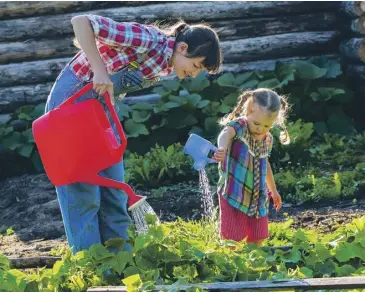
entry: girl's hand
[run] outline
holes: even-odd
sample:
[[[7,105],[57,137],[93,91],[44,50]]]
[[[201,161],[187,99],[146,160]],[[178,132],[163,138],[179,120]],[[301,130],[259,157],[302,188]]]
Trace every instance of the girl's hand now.
[[[106,72],[101,73],[97,72],[95,72],[93,78],[93,88],[98,94],[102,96],[106,92],[108,92],[110,96],[111,102],[114,106],[114,99],[113,84]]]
[[[222,148],[224,147],[219,147],[212,158],[212,159],[218,161],[216,162],[220,162],[224,160],[226,153],[226,149]]]
[[[281,209],[282,205],[282,200],[280,195],[277,191],[273,191],[271,195],[271,196],[273,200],[273,204],[277,212],[278,211]]]

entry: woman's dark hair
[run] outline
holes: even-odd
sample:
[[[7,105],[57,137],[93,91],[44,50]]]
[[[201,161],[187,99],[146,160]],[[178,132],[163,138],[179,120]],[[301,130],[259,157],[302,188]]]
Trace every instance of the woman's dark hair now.
[[[160,28],[167,36],[174,37],[176,38],[175,46],[180,42],[185,42],[188,46],[188,57],[191,58],[204,57],[203,65],[210,73],[214,74],[219,72],[221,64],[223,60],[221,50],[219,44],[219,38],[215,30],[209,26],[204,24],[188,25],[183,21],[179,21],[179,22],[171,26]]]

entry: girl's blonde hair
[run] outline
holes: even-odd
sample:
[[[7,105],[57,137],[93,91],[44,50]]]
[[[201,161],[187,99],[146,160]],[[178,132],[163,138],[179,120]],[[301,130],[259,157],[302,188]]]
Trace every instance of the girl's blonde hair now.
[[[278,95],[275,91],[268,89],[263,88],[259,88],[251,91],[247,91],[240,95],[238,102],[233,111],[224,117],[220,120],[219,124],[225,126],[230,122],[237,119],[243,115],[246,116],[247,114],[248,105],[253,102],[259,105],[263,109],[271,113],[278,112],[278,116],[274,124],[280,126],[283,130],[280,134],[280,142],[283,144],[290,144],[290,137],[286,127],[286,123],[287,115],[289,108],[286,97]]]

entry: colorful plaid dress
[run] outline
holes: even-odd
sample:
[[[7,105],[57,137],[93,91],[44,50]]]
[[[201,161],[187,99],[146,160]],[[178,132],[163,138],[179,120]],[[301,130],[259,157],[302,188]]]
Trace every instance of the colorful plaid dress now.
[[[263,141],[259,141],[254,138],[247,129],[246,119],[240,118],[227,124],[236,130],[236,134],[228,151],[224,161],[219,164],[219,173],[220,177],[217,190],[218,194],[224,197],[230,205],[246,214],[247,216],[259,218],[267,215],[269,204],[268,191],[266,183],[267,165],[267,159],[269,156],[272,148],[273,138],[269,132]]]

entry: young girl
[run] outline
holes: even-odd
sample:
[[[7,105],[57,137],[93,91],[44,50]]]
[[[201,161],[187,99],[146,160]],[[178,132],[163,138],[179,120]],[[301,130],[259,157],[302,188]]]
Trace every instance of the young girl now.
[[[81,49],[63,70],[58,77],[47,100],[46,112],[55,108],[71,95],[84,86],[88,82],[93,82],[93,90],[80,99],[97,98],[102,101],[101,95],[107,92],[113,97],[116,89],[122,95],[126,93],[148,87],[158,80],[161,74],[169,74],[174,71],[179,78],[183,78],[187,76],[196,77],[203,69],[212,72],[217,72],[222,60],[218,37],[214,30],[204,25],[194,25],[190,26],[183,22],[171,27],[169,31],[164,31],[154,26],[123,22],[119,23],[104,17],[93,15],[74,16],[71,21],[77,41]],[[92,244],[103,243],[111,238],[120,237],[124,239],[128,239],[127,230],[131,220],[127,212],[127,196],[123,191],[82,183],[77,183],[55,188],[57,193],[69,246],[73,246],[73,252],[89,248]],[[124,168],[121,156],[121,162],[103,171],[101,175],[120,181],[124,181]],[[111,122],[115,132],[115,125]],[[109,117],[111,114],[106,110]]]
[[[286,98],[268,89],[257,89],[252,91],[248,91],[241,95],[238,103],[234,110],[220,121],[221,125],[225,126],[218,138],[218,149],[213,158],[219,162],[219,172],[220,176],[217,190],[219,198],[220,208],[221,234],[222,238],[237,241],[246,239],[248,243],[254,243],[261,246],[263,239],[269,237],[268,228],[268,215],[269,197],[271,196],[277,211],[282,207],[281,198],[277,190],[268,158],[272,148],[273,138],[269,131],[275,123],[279,125],[285,130],[281,133],[280,139],[283,144],[289,143],[289,136],[285,126],[287,107]]]

